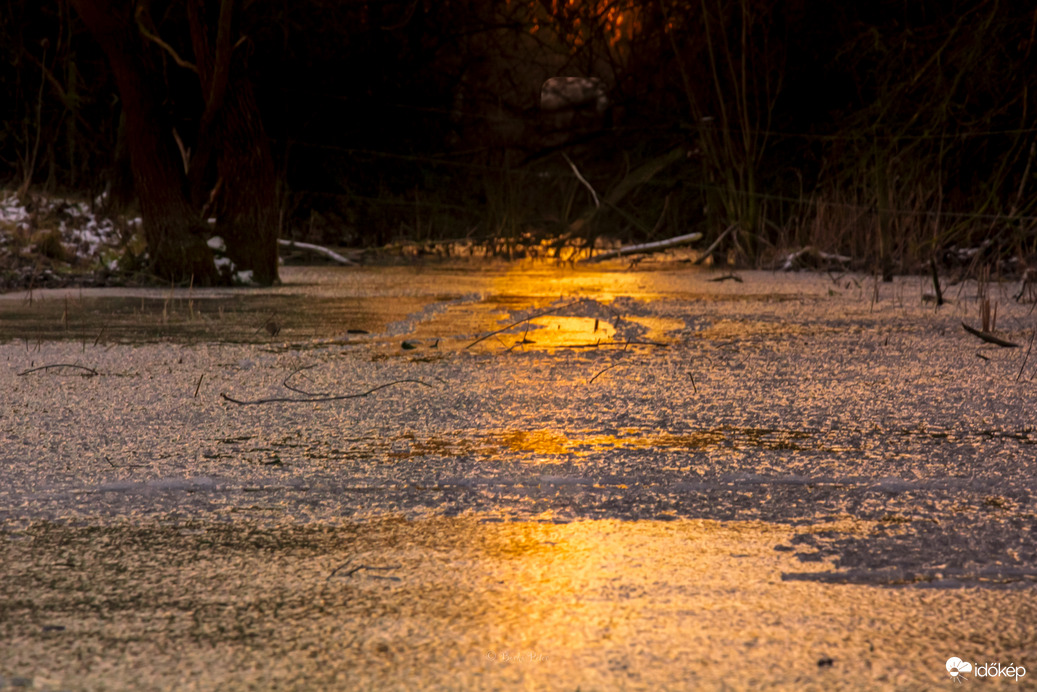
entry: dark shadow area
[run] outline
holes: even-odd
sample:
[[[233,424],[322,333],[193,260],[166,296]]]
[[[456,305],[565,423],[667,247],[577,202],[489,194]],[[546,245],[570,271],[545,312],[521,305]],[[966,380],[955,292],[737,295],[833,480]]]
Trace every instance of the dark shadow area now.
[[[214,217],[237,265],[254,266],[261,284],[272,272],[268,230],[275,225],[281,237],[333,245],[383,245],[402,241],[433,244],[464,239],[506,256],[584,253],[601,237],[641,242],[702,230],[706,243],[722,237],[713,258],[766,264],[785,248],[821,247],[883,274],[920,268],[930,261],[1020,272],[1037,251],[1032,186],[1037,62],[1034,10],[1024,3],[961,2],[777,3],[769,0],[557,3],[519,2],[240,3],[236,0],[159,1],[133,8],[126,0],[35,3],[17,0],[0,9],[0,159],[7,164],[0,184],[21,195],[71,193],[85,197],[106,213],[122,212],[141,199],[141,179],[130,175],[134,120],[110,46],[98,44],[80,17],[104,9],[139,51],[150,94],[147,136],[183,174],[184,200],[166,195],[163,203],[191,217],[188,227],[163,231],[146,221],[152,260],[161,264],[204,261],[204,244],[187,253],[203,219]],[[590,80],[598,94],[541,108],[541,85],[554,76]],[[11,229],[0,227],[24,246],[51,228],[34,220]]]

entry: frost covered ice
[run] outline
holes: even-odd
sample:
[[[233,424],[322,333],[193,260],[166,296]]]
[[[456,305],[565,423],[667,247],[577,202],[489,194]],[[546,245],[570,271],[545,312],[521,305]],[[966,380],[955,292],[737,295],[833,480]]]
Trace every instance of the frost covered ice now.
[[[935,689],[953,683],[952,669],[1003,684],[1028,683],[1037,649],[1037,544],[1032,509],[1037,494],[1032,359],[1006,348],[981,351],[958,326],[979,307],[974,283],[938,311],[919,297],[929,277],[898,277],[873,289],[858,274],[837,281],[812,273],[740,272],[744,282],[713,283],[717,272],[674,264],[645,271],[559,267],[285,267],[282,285],[257,290],[136,288],[54,292],[27,309],[20,295],[1,300],[0,384],[6,416],[0,416],[0,602],[8,606],[0,628],[0,676],[48,674],[48,689],[212,689],[667,689],[686,679],[705,689]],[[1021,341],[1034,324],[1029,305],[1005,300],[1000,317],[1006,334]],[[62,328],[63,311],[93,302],[96,311]],[[58,324],[53,337],[37,337],[46,323]]]

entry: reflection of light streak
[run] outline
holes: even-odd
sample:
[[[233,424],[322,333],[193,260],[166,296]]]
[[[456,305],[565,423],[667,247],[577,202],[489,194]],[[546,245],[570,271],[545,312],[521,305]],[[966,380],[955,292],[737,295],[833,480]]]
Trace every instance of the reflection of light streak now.
[[[630,298],[648,301],[659,298],[659,294],[646,288],[645,277],[637,273],[610,271],[574,271],[551,267],[514,267],[494,281],[493,293],[507,299],[508,315],[493,327],[484,330],[490,332],[501,329],[524,312],[531,318],[503,332],[500,339],[506,346],[524,349],[588,348],[597,344],[604,347],[614,342],[625,343],[624,337],[616,333],[620,322],[639,324],[648,331],[638,338],[653,342],[666,342],[670,333],[684,328],[684,322],[677,319],[632,315],[611,305],[618,298]],[[557,310],[550,309],[557,304]]]
[[[592,270],[575,271],[552,267],[528,267],[516,266],[494,281],[494,293],[504,296],[547,298],[576,297],[608,302],[623,296],[647,299],[658,297],[656,293],[644,290],[645,277],[635,272]]]
[[[716,648],[713,639],[721,635],[750,659],[761,658],[752,647],[758,638],[778,644],[791,625],[781,618],[762,618],[761,613],[781,612],[804,596],[805,589],[795,589],[775,577],[790,558],[775,558],[773,545],[783,537],[778,528],[760,524],[721,524],[713,521],[621,522],[607,520],[564,523],[522,523],[482,526],[471,542],[482,554],[471,570],[491,585],[485,593],[483,628],[488,642],[516,642],[515,648],[546,653],[548,665],[528,666],[523,673],[555,681],[568,670],[592,671],[604,661],[622,660],[636,649],[639,684],[655,665],[710,659],[712,665],[719,665],[729,654]],[[634,687],[662,690],[672,679]],[[598,684],[594,689],[623,688],[614,682]],[[825,610],[842,612],[826,601]],[[540,683],[525,688],[559,687]],[[724,687],[715,678],[709,688]],[[751,688],[746,681],[735,688]],[[792,627],[810,627],[797,621]]]
[[[416,440],[411,437],[401,438],[406,444],[389,452],[389,456],[396,458],[418,458],[429,455],[438,456],[471,455],[498,458],[502,455],[515,454],[535,463],[555,463],[557,459],[551,458],[566,455],[584,456],[614,450],[650,449],[659,452],[663,451],[710,450],[733,453],[741,449],[764,449],[776,451],[825,450],[839,449],[818,438],[816,433],[799,430],[779,430],[721,426],[714,428],[676,433],[629,428],[610,434],[578,432],[566,433],[555,430],[534,430],[512,429],[494,431],[474,438],[436,437]]]

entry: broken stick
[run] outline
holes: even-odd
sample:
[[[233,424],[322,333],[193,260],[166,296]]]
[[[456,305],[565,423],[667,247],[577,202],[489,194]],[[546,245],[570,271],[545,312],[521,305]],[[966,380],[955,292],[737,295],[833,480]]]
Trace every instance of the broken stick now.
[[[985,342],[991,343],[1002,347],[1011,348],[1018,348],[1019,344],[1002,339],[988,332],[978,330],[962,322],[962,327],[969,333],[975,336]]]

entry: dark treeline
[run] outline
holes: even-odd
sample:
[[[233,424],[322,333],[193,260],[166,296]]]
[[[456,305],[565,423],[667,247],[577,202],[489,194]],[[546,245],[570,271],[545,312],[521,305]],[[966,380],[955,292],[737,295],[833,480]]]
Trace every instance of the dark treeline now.
[[[710,240],[731,227],[722,249],[739,258],[764,262],[779,249],[809,245],[854,256],[883,271],[911,269],[954,248],[984,245],[1003,258],[1036,254],[1037,12],[1031,3],[984,0],[865,0],[837,3],[809,0],[495,1],[159,0],[6,0],[0,8],[0,184],[10,189],[99,194],[116,210],[138,202],[133,176],[124,105],[108,46],[98,40],[99,15],[85,22],[91,10],[118,11],[133,32],[162,116],[150,119],[160,139],[183,159],[184,200],[198,218],[266,200],[281,236],[327,243],[362,244],[468,238],[506,251],[528,251],[551,238],[571,249],[602,235],[640,241],[702,230]],[[544,113],[539,106],[541,83],[553,76],[599,77],[608,89],[609,108]],[[263,158],[246,158],[257,138],[269,148],[274,185],[233,201]],[[220,73],[223,10],[234,8],[227,97],[213,101]],[[237,226],[255,221],[238,209]]]

